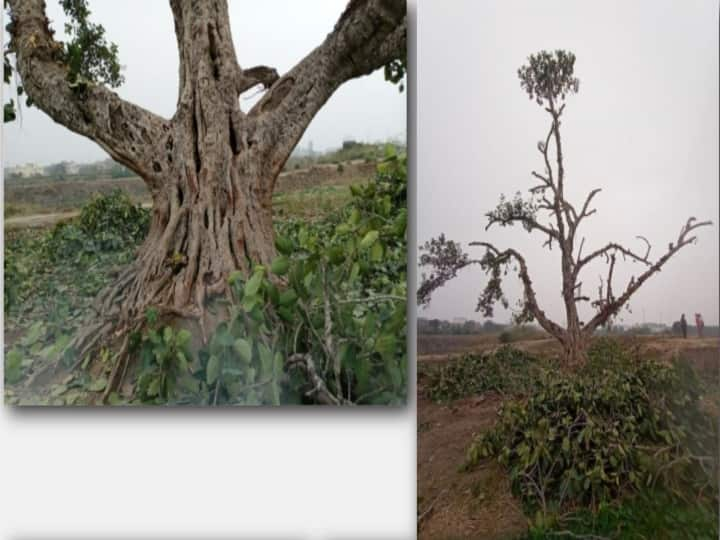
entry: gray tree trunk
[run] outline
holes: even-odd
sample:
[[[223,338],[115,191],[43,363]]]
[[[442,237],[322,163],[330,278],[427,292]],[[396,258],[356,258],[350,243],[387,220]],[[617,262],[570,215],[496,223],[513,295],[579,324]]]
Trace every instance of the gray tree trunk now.
[[[25,89],[36,105],[57,122],[99,143],[113,158],[129,167],[144,179],[153,197],[151,227],[134,263],[98,298],[107,332],[124,325],[126,329],[140,319],[149,305],[173,315],[198,320],[203,331],[207,299],[226,292],[228,274],[236,270],[247,271],[253,262],[269,263],[274,255],[272,215],[272,194],[277,176],[313,117],[337,88],[347,80],[369,73],[406,53],[406,16],[404,0],[351,0],[326,40],[280,78],[274,69],[263,66],[243,70],[238,63],[231,36],[227,0],[170,0],[180,60],[177,112],[167,120],[122,99],[107,88],[89,83],[71,87],[67,79],[68,68],[60,59],[61,45],[53,39],[41,0],[10,0],[12,49],[17,54],[17,65]],[[247,114],[239,108],[239,94],[260,83],[269,91]]]

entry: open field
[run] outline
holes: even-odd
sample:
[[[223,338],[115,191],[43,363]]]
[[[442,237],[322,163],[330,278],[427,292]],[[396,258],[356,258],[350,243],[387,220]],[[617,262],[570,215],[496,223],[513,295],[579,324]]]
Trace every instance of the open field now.
[[[108,194],[118,187],[126,192],[135,203],[150,204],[150,197],[143,181],[137,177],[132,178],[31,182],[14,182],[5,184],[5,229],[47,226],[76,215],[78,209],[90,200],[95,193]],[[303,169],[291,170],[280,174],[277,183],[275,208],[292,214],[305,207],[301,200],[304,196],[301,192],[313,188],[317,188],[321,206],[327,209],[341,205],[344,200],[336,192],[337,188],[366,180],[374,174],[376,163],[358,160],[341,164],[319,164]],[[284,205],[293,207],[284,210]]]
[[[495,460],[489,460],[470,472],[460,471],[469,445],[474,437],[491,429],[496,423],[501,404],[514,396],[494,391],[489,391],[443,403],[433,401],[428,394],[431,376],[437,369],[454,361],[460,354],[471,353],[481,354],[498,350],[501,346],[497,335],[419,335],[418,340],[418,458],[417,467],[418,489],[418,517],[419,537],[428,539],[477,538],[496,540],[525,537],[530,519],[523,512],[522,503],[512,495],[508,475]],[[717,380],[720,361],[720,338],[675,338],[642,336],[622,338],[623,347],[639,357],[652,357],[664,360],[681,358],[693,365],[704,381],[714,389],[703,405],[717,418],[718,412]],[[551,358],[560,352],[554,339],[537,339],[512,343],[513,347],[540,357]]]

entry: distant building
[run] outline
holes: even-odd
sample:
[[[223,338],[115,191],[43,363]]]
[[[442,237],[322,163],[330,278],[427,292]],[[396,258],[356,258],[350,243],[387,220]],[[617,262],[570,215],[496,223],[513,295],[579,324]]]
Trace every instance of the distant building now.
[[[451,321],[455,324],[463,324],[468,321],[468,319],[464,317],[456,317]]]
[[[80,170],[80,165],[74,162],[70,161],[62,161],[60,164],[62,174],[69,175],[75,175],[79,174]]]
[[[27,163],[29,164],[19,165],[8,169],[9,175],[13,175],[22,178],[30,178],[44,175],[44,169],[39,165],[32,163]]]

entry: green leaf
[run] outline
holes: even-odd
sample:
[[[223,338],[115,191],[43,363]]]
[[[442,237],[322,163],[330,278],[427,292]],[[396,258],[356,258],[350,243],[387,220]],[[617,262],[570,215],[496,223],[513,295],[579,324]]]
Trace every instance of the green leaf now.
[[[5,356],[5,362],[4,373],[6,384],[14,384],[18,382],[22,379],[22,364],[23,356],[17,349],[11,349]]]
[[[241,283],[244,277],[244,274],[240,271],[235,271],[231,272],[228,278],[228,282],[230,285],[234,285],[236,283]]]
[[[295,303],[299,297],[293,288],[288,288],[280,294],[279,299],[279,304],[282,306],[288,306]]]
[[[359,245],[360,249],[366,249],[376,242],[379,236],[379,232],[376,230],[371,230],[364,236]]]
[[[167,326],[163,329],[163,339],[166,344],[168,344],[172,343],[173,337],[173,330],[171,327]]]
[[[272,351],[263,343],[258,344],[258,350],[260,359],[261,371],[262,375],[261,376],[263,380],[269,377],[273,377],[273,356]]]
[[[245,295],[242,302],[242,307],[245,312],[251,312],[260,302],[260,297],[257,295]]]
[[[272,283],[268,282],[266,286],[268,297],[273,304],[278,304],[279,300],[279,292],[277,287]]]
[[[214,339],[215,342],[222,347],[229,347],[233,345],[234,339],[228,327],[227,323],[223,322],[217,327]]]
[[[272,263],[271,268],[272,272],[277,275],[282,275],[286,274],[288,270],[290,265],[290,260],[286,257],[281,255],[275,259]]]
[[[244,362],[249,363],[252,361],[252,344],[245,339],[239,338],[234,342],[234,349],[240,357]]]
[[[220,362],[218,357],[214,355],[209,358],[206,370],[206,381],[208,385],[212,385],[218,378],[220,370]]]
[[[335,245],[329,248],[328,253],[328,258],[331,263],[335,265],[342,263],[346,257],[346,253],[343,247]]]
[[[294,246],[292,241],[288,237],[277,235],[275,241],[276,247],[280,253],[286,255],[290,255],[293,251]]]
[[[378,262],[382,260],[383,254],[383,247],[379,242],[375,242],[372,246],[371,250],[370,257],[373,262]]]
[[[153,378],[148,387],[146,391],[147,396],[152,397],[158,396],[160,393],[160,388],[161,380],[159,376]]]
[[[244,292],[245,296],[252,296],[258,293],[258,292],[263,280],[263,271],[256,271],[252,276],[245,285]]]
[[[158,314],[159,314],[157,309],[153,307],[148,307],[145,314],[147,322],[151,325],[155,324],[156,323],[158,318]]]
[[[177,346],[182,348],[189,343],[191,337],[191,333],[186,329],[181,329],[176,336],[176,342]]]
[[[395,335],[390,334],[386,334],[378,337],[375,344],[375,351],[381,354],[385,358],[391,358],[394,356],[396,345],[396,339]]]
[[[100,378],[93,380],[87,387],[89,391],[94,392],[101,392],[106,388],[107,384],[107,379],[104,377],[100,377]]]

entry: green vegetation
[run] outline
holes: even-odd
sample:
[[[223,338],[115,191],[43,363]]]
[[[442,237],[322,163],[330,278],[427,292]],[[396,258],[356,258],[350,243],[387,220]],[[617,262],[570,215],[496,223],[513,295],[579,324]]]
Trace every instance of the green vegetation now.
[[[501,408],[497,425],[474,440],[468,449],[465,467],[471,469],[489,457],[495,459],[508,471],[513,492],[523,502],[525,510],[535,517],[528,538],[559,538],[561,530],[567,529],[574,533],[607,533],[620,530],[622,538],[713,538],[717,536],[716,514],[717,502],[717,422],[705,411],[701,399],[706,389],[687,362],[666,363],[632,357],[611,340],[596,340],[590,351],[590,362],[577,372],[569,373],[551,366],[530,373],[530,361],[523,367],[508,365],[508,372],[515,371],[522,381],[531,376],[533,381],[514,388],[513,382],[495,381],[498,369],[488,369],[479,386],[512,388],[515,393],[525,393],[529,383],[534,386],[528,398],[506,401]],[[432,389],[437,393],[444,389],[439,378]],[[486,366],[493,368],[495,362],[485,359]],[[666,512],[659,501],[667,501]],[[516,356],[504,351],[511,360]]]
[[[375,162],[384,159],[388,147],[391,147],[395,153],[403,153],[407,150],[404,146],[396,143],[368,143],[353,141],[345,141],[340,149],[323,152],[312,156],[292,156],[286,163],[285,170],[301,169],[320,164],[340,164],[347,162],[359,160],[367,162]]]
[[[492,353],[480,355],[468,354],[456,359],[429,373],[429,397],[438,402],[448,402],[489,391],[513,394],[526,394],[533,388],[540,373],[547,363],[517,349],[505,346]]]
[[[305,190],[292,191],[281,193],[277,193],[273,199],[273,213],[280,218],[287,216],[315,220],[339,210],[351,200],[352,195],[347,186],[328,185],[312,187]],[[308,198],[313,199],[313,205],[308,204]]]
[[[407,360],[405,347],[406,275],[406,159],[389,151],[372,182],[345,188],[344,204],[309,222],[299,207],[276,223],[278,258],[268,267],[257,265],[246,279],[240,273],[230,276],[232,298],[215,300],[210,311],[226,318],[204,344],[185,329],[168,327],[153,308],[146,313],[147,331],[130,335],[133,365],[126,368],[129,391],[108,394],[109,404],[155,404],[248,405],[298,403],[400,404],[406,400]],[[67,346],[71,337],[92,314],[89,309],[96,294],[129,261],[146,231],[150,214],[119,192],[96,199],[84,208],[78,218],[47,231],[25,231],[11,235],[6,245],[6,359],[6,382],[12,386],[61,359],[62,368],[80,367],[38,395],[27,395],[20,386],[9,388],[5,398],[11,403],[64,404],[97,403],[115,366],[114,351],[101,350],[101,372],[88,373],[89,358],[77,358]],[[317,190],[307,190],[305,206],[316,208]]]
[[[597,511],[582,510],[571,513],[560,522],[548,520],[547,523],[534,524],[521,540],[558,540],[570,538],[646,540],[715,540],[718,536],[717,509],[713,505],[689,503],[678,499],[661,490],[644,490],[620,502],[610,503],[601,503]]]

